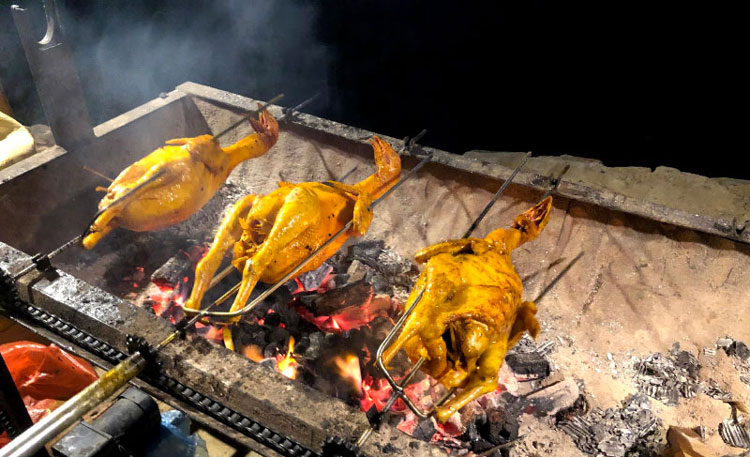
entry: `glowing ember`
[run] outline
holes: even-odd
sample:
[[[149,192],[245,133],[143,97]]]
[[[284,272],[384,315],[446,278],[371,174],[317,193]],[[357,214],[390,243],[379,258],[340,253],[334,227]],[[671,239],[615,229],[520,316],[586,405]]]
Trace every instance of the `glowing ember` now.
[[[286,356],[278,355],[276,356],[277,360],[277,371],[278,371],[285,376],[291,379],[295,379],[297,375],[297,371],[298,363],[292,356],[294,347],[294,338],[290,336],[289,343],[289,347]]]
[[[372,296],[365,302],[359,305],[355,305],[344,307],[337,314],[326,316],[315,316],[304,306],[297,306],[296,310],[301,317],[317,326],[320,330],[331,333],[340,333],[344,331],[356,330],[368,325],[373,320],[378,317],[390,317],[390,314],[397,308],[397,304],[388,296],[383,295],[381,296]]]
[[[243,346],[242,351],[243,355],[249,359],[255,362],[259,362],[264,359],[262,350],[259,346],[252,344],[249,345],[244,347]]]
[[[348,354],[343,357],[334,357],[333,362],[336,373],[352,385],[360,396],[362,395],[362,381],[359,360],[357,356],[353,354]]]
[[[385,378],[380,378],[376,383],[371,375],[368,375],[362,382],[362,396],[360,403],[362,411],[369,411],[373,405],[377,408],[377,412],[382,410],[392,394],[392,389],[388,382]],[[394,405],[392,411],[403,409],[405,406],[400,398]]]

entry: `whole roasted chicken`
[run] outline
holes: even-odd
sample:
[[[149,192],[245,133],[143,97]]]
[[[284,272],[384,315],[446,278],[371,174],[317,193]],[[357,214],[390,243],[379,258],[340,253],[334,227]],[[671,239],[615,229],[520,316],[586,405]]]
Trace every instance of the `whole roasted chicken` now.
[[[507,351],[528,331],[535,338],[540,328],[535,316],[537,308],[533,302],[522,301],[522,282],[511,261],[511,251],[521,245],[536,238],[547,223],[553,198],[549,197],[516,218],[510,229],[497,229],[484,238],[469,238],[444,242],[426,248],[416,253],[416,261],[426,265],[408,299],[405,309],[409,308],[421,292],[422,298],[406,321],[400,335],[384,352],[384,361],[388,364],[402,347],[413,363],[423,356],[428,360],[421,366],[423,371],[436,379],[448,389],[457,388],[456,395],[436,411],[437,419],[442,423],[462,407],[474,399],[497,388],[498,373]]]
[[[244,160],[263,156],[278,140],[279,125],[270,113],[262,111],[258,119],[249,119],[256,132],[223,149],[211,135],[168,140],[165,145],[122,171],[106,190],[106,194],[99,204],[100,212],[84,235],[83,246],[91,250],[97,242],[118,226],[134,231],[149,231],[164,228],[186,220],[206,203],[221,186],[234,168]]]
[[[365,235],[372,220],[371,202],[397,182],[401,171],[401,159],[389,144],[377,137],[370,139],[378,172],[354,185],[348,185],[338,182],[308,182],[297,184],[281,182],[278,189],[265,196],[249,195],[240,200],[228,213],[220,226],[208,253],[197,265],[194,285],[190,297],[182,307],[187,310],[199,310],[202,299],[226,252],[233,245],[233,264],[242,274],[241,286],[230,310],[239,310],[244,306],[258,281],[272,283],[279,280],[352,220],[352,228],[309,262],[299,274],[315,269],[336,252],[349,237]],[[229,329],[225,328],[225,342],[228,347],[232,346]]]

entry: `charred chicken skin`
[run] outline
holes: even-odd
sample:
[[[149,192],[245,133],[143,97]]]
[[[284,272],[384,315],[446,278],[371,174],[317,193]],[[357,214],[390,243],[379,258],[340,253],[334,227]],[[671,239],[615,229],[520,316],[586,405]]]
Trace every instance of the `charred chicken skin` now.
[[[278,138],[278,124],[270,113],[262,111],[258,119],[249,119],[256,132],[223,149],[211,135],[168,140],[165,145],[122,171],[106,190],[106,194],[99,204],[100,212],[89,228],[83,240],[83,247],[91,250],[97,242],[118,226],[134,231],[149,231],[164,228],[186,220],[206,203],[221,186],[234,168],[245,160],[262,156],[275,144]]]
[[[299,274],[315,269],[336,252],[349,237],[365,235],[372,220],[371,203],[397,182],[401,171],[400,158],[390,145],[377,137],[370,139],[378,172],[354,185],[333,182],[279,183],[279,188],[265,196],[248,195],[235,204],[221,224],[208,253],[197,265],[194,286],[190,297],[182,307],[187,310],[199,310],[202,299],[226,252],[233,246],[233,264],[242,274],[241,285],[230,311],[236,311],[244,307],[258,281],[273,283],[279,280],[352,220],[352,228],[309,262]],[[225,329],[225,343],[231,347],[231,339],[226,338],[229,329]]]
[[[408,299],[406,310],[423,291],[422,298],[406,321],[399,336],[383,354],[387,365],[402,348],[413,362],[424,356],[427,360],[422,366],[423,371],[436,379],[448,389],[457,388],[456,395],[436,411],[437,419],[442,423],[470,401],[496,389],[498,384],[498,373],[508,349],[512,348],[525,332],[536,338],[540,327],[535,317],[536,305],[532,302],[522,300],[522,282],[511,261],[511,250],[537,237],[548,222],[553,198],[549,197],[516,218],[510,229],[497,229],[484,238],[469,238],[444,242],[426,248],[416,253],[416,261],[426,265]]]

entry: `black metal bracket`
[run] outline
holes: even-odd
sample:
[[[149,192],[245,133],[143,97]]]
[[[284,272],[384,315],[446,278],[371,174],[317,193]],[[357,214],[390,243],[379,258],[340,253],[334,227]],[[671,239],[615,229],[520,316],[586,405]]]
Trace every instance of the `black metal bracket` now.
[[[351,442],[335,436],[328,436],[324,441],[322,457],[362,457],[363,455],[358,446]]]

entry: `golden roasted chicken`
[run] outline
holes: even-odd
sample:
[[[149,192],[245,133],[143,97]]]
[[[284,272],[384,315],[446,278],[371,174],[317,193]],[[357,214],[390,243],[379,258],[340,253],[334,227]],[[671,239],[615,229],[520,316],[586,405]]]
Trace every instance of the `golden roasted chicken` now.
[[[258,281],[269,283],[278,281],[347,224],[351,220],[353,224],[351,229],[314,258],[301,270],[300,274],[317,268],[337,251],[348,238],[366,234],[372,219],[371,202],[397,183],[401,170],[400,157],[389,144],[377,137],[370,139],[378,172],[354,185],[348,185],[338,182],[308,182],[297,184],[281,182],[278,189],[265,196],[249,195],[240,200],[228,213],[220,226],[208,253],[197,265],[194,285],[190,297],[182,308],[188,310],[199,310],[204,295],[226,252],[233,246],[233,264],[242,274],[241,286],[231,308],[235,312],[244,306]],[[224,328],[225,345],[232,347],[230,329]]]
[[[532,302],[522,300],[522,282],[511,261],[511,250],[537,237],[548,222],[553,198],[548,197],[515,219],[510,229],[497,229],[484,238],[469,238],[443,242],[417,252],[416,261],[426,265],[408,299],[405,309],[409,308],[421,292],[422,298],[406,321],[399,337],[384,351],[384,361],[388,364],[402,347],[413,363],[423,356],[428,360],[421,366],[423,371],[436,379],[448,389],[457,388],[456,395],[436,411],[437,419],[442,423],[462,407],[474,399],[497,388],[498,373],[508,349],[512,348],[525,332],[536,338],[540,327],[535,317],[536,305]]]
[[[223,149],[211,135],[168,140],[165,145],[122,171],[106,190],[106,194],[99,204],[100,212],[87,231],[82,244],[87,249],[92,249],[97,242],[118,226],[134,231],[148,231],[160,229],[184,221],[201,208],[218,190],[235,167],[245,160],[262,156],[277,142],[279,130],[278,123],[270,113],[262,111],[258,119],[249,119],[256,132]]]

